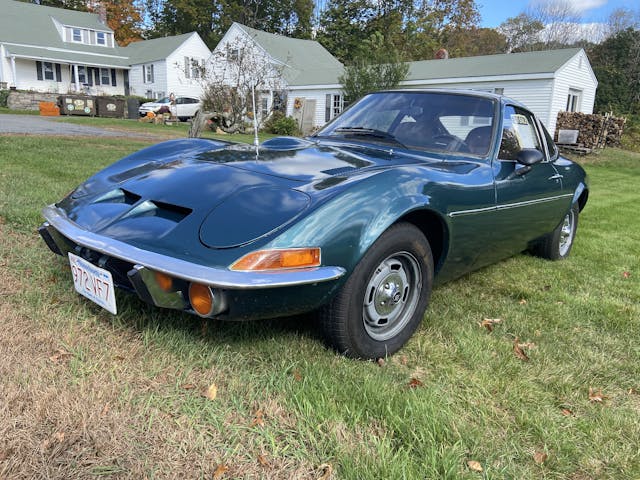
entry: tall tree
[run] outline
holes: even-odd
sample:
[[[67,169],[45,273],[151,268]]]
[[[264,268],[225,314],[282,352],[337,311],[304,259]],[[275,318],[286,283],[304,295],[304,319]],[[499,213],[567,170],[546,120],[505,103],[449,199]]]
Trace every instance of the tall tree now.
[[[640,113],[640,29],[627,28],[592,48],[589,53],[590,60],[599,83],[596,98],[595,109],[600,112],[613,111],[617,113]]]
[[[447,50],[451,57],[461,57],[485,55],[499,54],[508,52],[508,46],[506,37],[494,29],[486,28],[477,28],[473,27],[466,29],[459,29],[449,32],[443,45]]]
[[[539,34],[544,28],[544,24],[540,21],[532,17],[526,13],[521,13],[515,17],[510,17],[497,28],[497,31],[506,37],[507,47],[507,52],[517,51],[521,52],[532,51],[534,47],[539,41]]]
[[[107,24],[114,32],[114,36],[119,45],[125,46],[132,42],[138,41],[142,39],[142,4],[133,0],[113,0],[90,4],[90,10],[98,14],[103,8],[106,15]]]
[[[376,33],[365,41],[352,62],[345,67],[345,73],[339,78],[347,102],[354,102],[369,92],[397,87],[401,81],[405,79],[409,68],[408,64],[401,62],[399,53],[389,47],[382,34]]]

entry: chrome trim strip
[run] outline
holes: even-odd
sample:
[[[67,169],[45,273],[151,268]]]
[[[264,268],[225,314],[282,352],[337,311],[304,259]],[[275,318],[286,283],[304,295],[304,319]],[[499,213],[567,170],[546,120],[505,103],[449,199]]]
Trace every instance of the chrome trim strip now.
[[[219,288],[244,289],[256,289],[304,285],[336,280],[346,273],[345,268],[333,266],[320,267],[281,272],[243,272],[205,266],[142,249],[105,236],[86,231],[72,221],[59,209],[54,205],[49,205],[42,210],[42,214],[52,227],[63,235],[79,245],[128,262],[141,265],[187,281],[200,283]]]
[[[545,197],[545,198],[507,204],[475,209],[456,211],[448,213],[448,217],[452,217],[482,213],[493,211],[504,210],[514,208],[542,203],[546,203],[568,197],[573,197],[573,194],[564,194],[551,197]]]

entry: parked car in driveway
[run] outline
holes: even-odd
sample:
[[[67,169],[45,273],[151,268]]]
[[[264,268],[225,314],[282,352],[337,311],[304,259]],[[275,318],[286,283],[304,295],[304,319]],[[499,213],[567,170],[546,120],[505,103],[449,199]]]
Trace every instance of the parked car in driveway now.
[[[170,97],[165,97],[156,101],[144,103],[139,108],[139,112],[140,116],[144,116],[149,112],[157,113],[164,107],[168,108],[169,113],[183,121],[193,117],[200,109],[202,105],[201,101],[199,99],[190,97],[175,97],[175,102],[172,106]]]
[[[433,286],[526,250],[553,261],[567,258],[575,240],[579,214],[588,200],[588,184],[584,169],[560,155],[548,131],[526,107],[506,97],[480,92],[435,90],[400,90],[368,94],[312,137],[304,139],[285,137],[271,139],[256,147],[215,140],[195,139],[172,140],[141,150],[96,173],[58,203],[46,207],[40,233],[52,251],[69,258],[75,290],[115,314],[117,310],[114,287],[134,292],[146,303],[224,320],[251,320],[316,311],[328,343],[341,353],[356,358],[379,358],[394,353],[404,345],[422,321]]]

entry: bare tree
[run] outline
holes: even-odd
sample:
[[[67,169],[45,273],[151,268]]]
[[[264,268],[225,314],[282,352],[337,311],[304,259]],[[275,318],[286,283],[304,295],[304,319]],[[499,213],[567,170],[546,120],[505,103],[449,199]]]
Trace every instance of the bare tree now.
[[[575,43],[580,38],[580,26],[581,16],[579,12],[569,0],[550,0],[534,2],[527,13],[527,15],[544,25],[544,29],[540,33],[539,40],[549,48],[554,48]]]
[[[257,102],[262,91],[279,92],[285,88],[284,73],[285,65],[273,63],[249,38],[239,38],[234,41],[217,47],[213,52],[206,65],[201,68],[200,77],[204,91],[202,98],[204,114],[195,119],[190,136],[196,136],[206,121],[212,119],[219,128],[228,133],[233,133],[244,130],[246,124],[253,122],[254,109],[259,110],[258,105],[253,105],[254,97]],[[261,122],[267,119],[259,117],[256,121]]]
[[[621,7],[612,11],[607,20],[607,37],[615,36],[618,33],[628,29],[629,28],[636,30],[640,29],[640,8],[635,11],[625,7]]]

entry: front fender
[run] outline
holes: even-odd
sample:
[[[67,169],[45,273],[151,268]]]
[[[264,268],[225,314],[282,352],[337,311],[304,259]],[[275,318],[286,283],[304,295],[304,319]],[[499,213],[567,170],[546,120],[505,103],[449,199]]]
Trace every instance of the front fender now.
[[[430,197],[424,193],[426,180],[419,178],[411,168],[390,170],[368,178],[343,191],[337,196],[324,204],[272,241],[267,248],[282,248],[294,246],[320,246],[322,250],[322,264],[327,265],[340,265],[351,271],[370,247],[386,229],[407,213],[419,209],[430,208]]]

